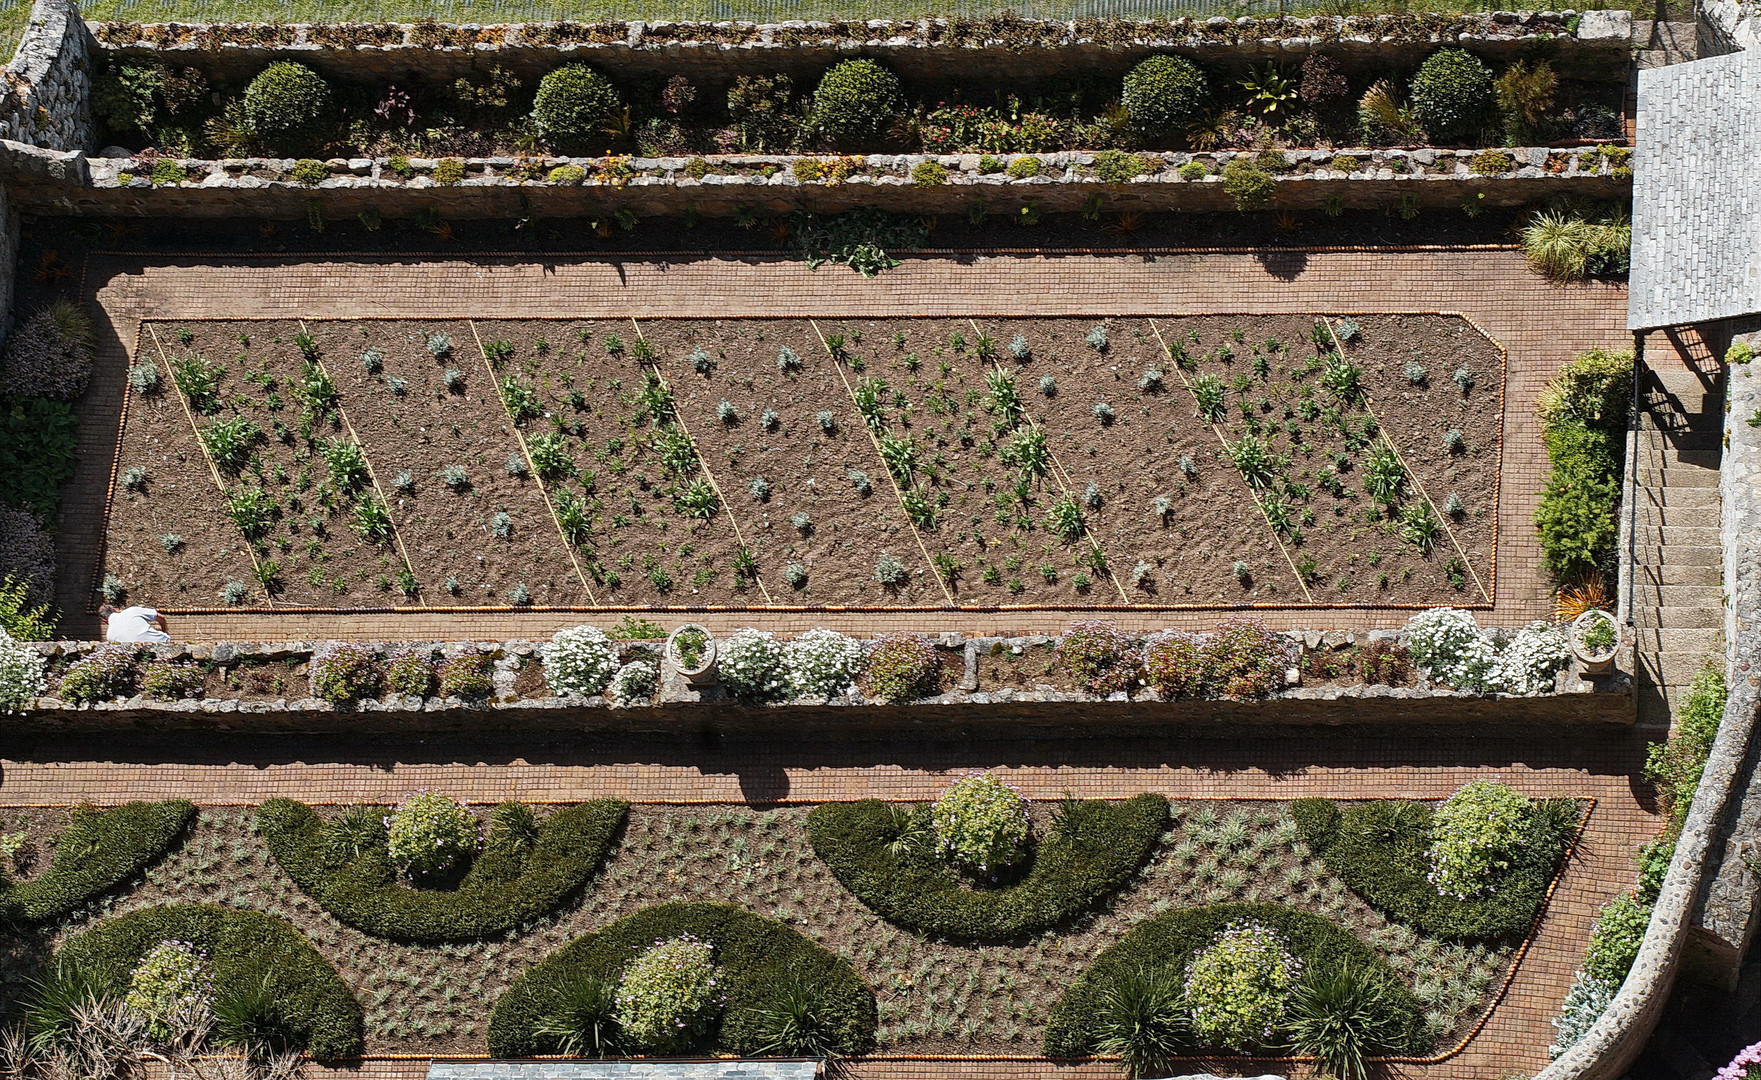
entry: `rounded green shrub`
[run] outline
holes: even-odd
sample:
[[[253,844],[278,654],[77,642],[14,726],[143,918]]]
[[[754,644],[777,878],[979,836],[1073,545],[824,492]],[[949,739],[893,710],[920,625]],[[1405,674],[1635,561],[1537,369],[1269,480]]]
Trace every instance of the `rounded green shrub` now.
[[[272,64],[256,76],[247,87],[243,99],[243,114],[253,134],[273,144],[280,140],[310,133],[328,113],[331,100],[330,87],[319,74],[305,65],[288,61],[281,61]]]
[[[1474,135],[1486,120],[1491,103],[1495,100],[1492,70],[1482,61],[1461,49],[1444,49],[1433,54],[1421,64],[1412,81],[1410,97],[1414,117],[1433,139],[1465,138]]]
[[[1529,799],[1505,785],[1492,781],[1473,781],[1458,789],[1435,813],[1432,820],[1431,881],[1441,893],[1463,899],[1486,892],[1511,867],[1534,807]]]
[[[1223,170],[1223,189],[1234,201],[1237,209],[1245,212],[1264,209],[1270,204],[1276,189],[1276,180],[1270,172],[1243,158],[1237,158],[1227,163]]]
[[[443,877],[457,869],[476,853],[480,840],[478,823],[466,806],[444,795],[432,791],[413,795],[398,806],[385,821],[387,849],[392,862],[405,875],[413,880]]]
[[[146,1022],[149,1029],[162,1038],[168,1034],[167,1022],[175,1015],[187,1011],[205,1013],[212,1005],[212,991],[207,957],[203,951],[190,943],[166,939],[148,950],[130,974],[124,1004]]]
[[[203,904],[156,906],[111,919],[69,939],[57,955],[56,970],[75,971],[96,991],[119,998],[126,994],[143,959],[163,942],[176,941],[205,956],[216,1006],[234,996],[268,996],[275,1003],[269,1020],[276,1036],[294,1049],[302,1049],[323,1062],[358,1057],[362,1051],[363,1020],[361,1007],[330,963],[291,923],[262,913]]]
[[[578,142],[598,134],[602,126],[622,102],[612,84],[586,64],[575,63],[556,68],[544,76],[536,93],[532,116],[540,134],[553,141]]]
[[[1146,131],[1160,133],[1176,128],[1194,118],[1209,103],[1210,93],[1206,77],[1194,63],[1182,57],[1170,55],[1158,55],[1144,59],[1125,76],[1122,89],[1122,101],[1132,124]]]
[[[903,92],[896,76],[880,64],[868,59],[853,59],[840,62],[825,73],[814,93],[812,104],[812,124],[819,133],[836,142],[850,142],[878,137],[884,132],[903,103]]]
[[[1587,975],[1617,986],[1623,982],[1637,956],[1649,923],[1651,906],[1632,893],[1625,893],[1608,902],[1599,912],[1583,962],[1583,969]]]
[[[937,852],[963,871],[983,878],[994,878],[1024,860],[1029,853],[1031,821],[1027,799],[989,773],[964,777],[954,782],[934,804],[931,817]]]
[[[687,932],[649,947],[628,964],[621,975],[616,996],[615,1018],[626,1044],[655,1052],[681,1052],[697,1039],[719,1005],[718,978],[712,947]]]
[[[1245,1050],[1271,1046],[1284,1019],[1285,1010],[1302,968],[1275,931],[1249,919],[1231,923],[1194,957],[1187,969],[1184,996],[1197,1042],[1208,1047]]]

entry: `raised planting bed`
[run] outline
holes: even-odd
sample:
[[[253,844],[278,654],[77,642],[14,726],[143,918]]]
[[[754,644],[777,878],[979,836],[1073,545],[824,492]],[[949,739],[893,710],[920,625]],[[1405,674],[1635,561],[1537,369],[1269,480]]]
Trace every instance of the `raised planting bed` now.
[[[1159,840],[1151,838],[1142,871],[1121,880],[1106,866],[1095,867],[1111,884],[1035,935],[981,944],[951,942],[894,926],[846,889],[810,844],[812,809],[634,806],[601,871],[559,904],[550,896],[511,934],[487,925],[481,938],[425,945],[365,933],[325,913],[276,860],[249,807],[204,807],[183,843],[146,868],[145,881],[100,911],[87,910],[47,934],[51,948],[95,925],[101,928],[82,949],[126,970],[147,930],[122,930],[138,919],[159,939],[209,925],[139,913],[165,905],[222,904],[239,920],[269,915],[312,943],[364,1009],[366,1053],[478,1053],[494,1048],[487,1007],[550,956],[604,956],[576,940],[672,901],[722,903],[786,925],[812,941],[817,962],[847,961],[879,1006],[873,1049],[880,1053],[1040,1054],[1052,1009],[1102,952],[1154,916],[1221,903],[1275,903],[1326,922],[1387,963],[1426,1013],[1412,1049],[1431,1054],[1453,1047],[1488,1006],[1515,956],[1516,938],[1464,945],[1391,920],[1356,896],[1307,845],[1284,802],[1174,801]],[[37,850],[66,820],[42,809],[0,809],[0,831],[25,830]],[[360,822],[377,822],[390,808],[318,806],[315,814],[363,842]],[[46,952],[7,948],[1,984],[15,989]],[[1088,825],[1121,824],[1147,798],[1095,807]],[[1042,838],[1054,833],[1057,802],[1031,804],[1032,831]],[[1091,849],[1057,855],[1066,874],[1095,856]],[[40,861],[8,868],[27,883],[43,869]],[[568,807],[532,807],[539,828]],[[894,882],[921,890],[928,871]],[[1014,888],[1046,889],[1053,881],[1029,878]],[[471,810],[489,831],[492,807]],[[1132,837],[1156,827],[1126,824]],[[379,879],[368,874],[363,888],[380,890]],[[431,883],[438,904],[449,885]],[[335,870],[336,882],[364,866]],[[522,1053],[530,1041],[501,1044]],[[690,927],[668,923],[667,936]]]
[[[1051,318],[217,321],[143,324],[142,359],[161,368],[162,395],[131,394],[110,507],[105,574],[172,611],[221,607],[456,607],[796,609],[829,604],[871,609],[1489,605],[1493,598],[1504,351],[1459,315],[1057,317]]]

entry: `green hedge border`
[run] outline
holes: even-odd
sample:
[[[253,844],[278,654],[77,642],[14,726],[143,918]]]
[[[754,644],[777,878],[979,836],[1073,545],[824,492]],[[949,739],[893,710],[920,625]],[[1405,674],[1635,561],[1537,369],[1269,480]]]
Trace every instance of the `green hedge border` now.
[[[359,1058],[363,1048],[362,1007],[331,964],[295,926],[285,920],[259,912],[200,904],[151,907],[106,921],[66,941],[57,959],[94,978],[98,986],[122,995],[127,990],[131,972],[147,951],[166,939],[189,942],[207,951],[215,990],[220,995],[233,988],[250,989],[269,979],[281,1006],[281,1021],[294,1044],[322,1062]]]
[[[275,860],[318,905],[344,923],[374,936],[403,941],[431,943],[478,940],[510,932],[553,913],[581,890],[603,864],[627,820],[629,803],[614,799],[598,800],[556,809],[541,821],[531,850],[523,851],[494,832],[454,890],[419,890],[402,883],[383,846],[341,863],[326,851],[327,825],[310,806],[293,800],[277,799],[264,803],[257,813],[257,826]]]
[[[755,1025],[755,1012],[772,1004],[798,979],[817,986],[836,1036],[838,1053],[849,1056],[867,1053],[873,1048],[878,1017],[873,991],[847,961],[786,925],[725,903],[692,902],[655,905],[574,940],[521,976],[495,1004],[488,1031],[488,1052],[494,1058],[523,1057],[556,1051],[554,1044],[534,1030],[558,989],[584,973],[615,980],[625,963],[656,941],[689,933],[713,945],[726,997],[725,1008],[705,1036],[704,1049],[752,1056],[763,1046]]]
[[[0,923],[17,926],[47,923],[64,917],[82,905],[127,882],[162,857],[177,843],[198,813],[194,804],[183,799],[158,802],[132,802],[104,810],[84,805],[74,808],[70,825],[58,836],[51,865],[39,876],[21,883],[0,885]]]
[[[1550,885],[1577,833],[1583,815],[1575,799],[1548,800],[1533,817],[1529,835],[1515,851],[1513,864],[1492,894],[1463,901],[1443,895],[1426,879],[1432,807],[1420,802],[1378,801],[1340,805],[1331,800],[1315,798],[1295,801],[1290,810],[1303,839],[1346,886],[1383,915],[1433,935],[1468,941],[1516,940],[1527,935],[1546,899]]]
[[[1278,904],[1260,903],[1228,903],[1170,911],[1141,924],[1099,955],[1053,1008],[1042,1045],[1047,1057],[1065,1059],[1086,1057],[1094,1053],[1092,1025],[1100,1010],[1105,988],[1119,973],[1140,967],[1183,970],[1193,953],[1207,945],[1231,922],[1247,918],[1274,929],[1283,937],[1292,954],[1307,966],[1353,962],[1382,974],[1403,991],[1399,1007],[1407,1014],[1405,1051],[1417,1054],[1430,1049],[1424,1028],[1424,1009],[1389,964],[1371,947],[1356,936],[1323,917]]]
[[[1038,846],[1025,878],[999,889],[972,889],[929,851],[888,852],[888,844],[900,836],[899,822],[890,805],[877,800],[820,805],[807,816],[809,842],[840,882],[877,915],[899,926],[952,939],[996,942],[1029,936],[1059,926],[1088,911],[1128,885],[1154,853],[1171,821],[1166,797],[1146,792],[1122,803],[1089,800],[1065,802],[1058,823]]]

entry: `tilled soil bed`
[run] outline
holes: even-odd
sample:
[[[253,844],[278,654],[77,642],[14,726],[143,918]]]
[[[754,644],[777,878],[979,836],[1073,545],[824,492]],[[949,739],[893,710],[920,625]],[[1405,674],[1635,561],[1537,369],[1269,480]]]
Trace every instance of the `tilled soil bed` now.
[[[1504,368],[1501,349],[1457,315],[1287,315],[1073,318],[230,321],[148,324],[141,349],[160,353],[166,393],[132,399],[120,466],[145,465],[149,482],[114,494],[105,572],[169,608],[212,606],[225,581],[252,577],[247,538],[273,568],[272,601],[312,607],[417,606],[610,608],[1203,608],[1484,605],[1492,599]],[[223,420],[257,426],[247,455],[221,471],[225,499],[258,488],[273,502],[273,522],[246,538],[227,519],[198,436]],[[172,369],[194,357],[222,372],[205,403],[178,389]],[[352,485],[328,473],[335,443],[359,441],[368,473]],[[361,527],[362,506],[383,498],[389,521],[380,534]],[[313,408],[308,384],[318,371],[335,387],[333,406]],[[186,546],[167,552],[150,537],[179,532]]]

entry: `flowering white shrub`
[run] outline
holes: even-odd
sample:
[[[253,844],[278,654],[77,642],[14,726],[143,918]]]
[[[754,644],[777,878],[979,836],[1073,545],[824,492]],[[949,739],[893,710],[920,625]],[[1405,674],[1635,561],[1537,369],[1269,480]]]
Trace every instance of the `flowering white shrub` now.
[[[561,697],[596,695],[604,691],[618,667],[617,647],[598,627],[583,625],[560,630],[541,649],[546,682],[552,694]]]
[[[384,821],[387,832],[387,849],[392,862],[411,880],[446,873],[476,853],[480,839],[479,823],[466,807],[445,795],[433,792],[418,792],[404,801]]]
[[[1248,1050],[1271,1045],[1302,971],[1301,962],[1291,955],[1282,939],[1273,930],[1253,921],[1240,921],[1229,924],[1208,947],[1198,953],[1188,965],[1184,993],[1194,1033],[1206,1047]]]
[[[832,698],[849,690],[862,670],[864,656],[862,645],[854,639],[829,629],[816,628],[801,635],[784,647],[784,663],[791,691],[795,696]]]
[[[1493,645],[1480,631],[1472,614],[1463,610],[1444,607],[1431,609],[1413,616],[1407,623],[1408,649],[1415,664],[1431,679],[1463,690],[1480,691],[1486,690],[1498,657]]]
[[[654,665],[647,661],[637,660],[623,665],[612,678],[607,693],[613,704],[622,707],[646,703],[654,696],[657,686],[657,673]]]
[[[932,825],[938,854],[969,873],[992,877],[1026,858],[1031,831],[1031,821],[1027,799],[992,775],[979,773],[956,780],[935,803],[932,812]]]
[[[27,702],[43,694],[47,688],[44,660],[36,651],[25,644],[16,641],[0,628],[0,713],[18,712]]]
[[[1433,815],[1429,855],[1432,867],[1426,878],[1444,895],[1464,899],[1493,891],[1497,877],[1509,867],[1512,854],[1525,843],[1533,805],[1529,799],[1503,784],[1493,781],[1473,781],[1458,789]]]
[[[747,628],[738,630],[725,641],[718,643],[720,679],[728,689],[739,696],[760,699],[781,695],[789,687],[784,665],[784,648],[769,632]]]
[[[1557,1059],[1574,1046],[1590,1029],[1612,1001],[1618,991],[1618,986],[1578,970],[1563,1005],[1560,1016],[1551,1022],[1556,1030],[1555,1040],[1548,1048],[1550,1059]]]
[[[206,1012],[212,1000],[213,990],[205,953],[193,944],[176,940],[162,940],[143,955],[131,974],[124,1000],[125,1006],[145,1020],[149,1029],[162,1036],[167,1032],[171,1018],[180,1015],[199,1015]]]
[[[678,1052],[686,1049],[725,998],[718,993],[719,972],[714,963],[711,946],[687,933],[671,940],[660,940],[627,965],[621,976],[615,1000],[615,1016],[622,1034],[638,1047],[656,1052]]]
[[[1491,680],[1496,689],[1513,695],[1530,696],[1549,691],[1555,686],[1555,675],[1569,664],[1568,640],[1565,631],[1537,620],[1517,632],[1498,657]]]

